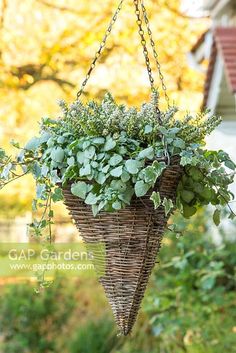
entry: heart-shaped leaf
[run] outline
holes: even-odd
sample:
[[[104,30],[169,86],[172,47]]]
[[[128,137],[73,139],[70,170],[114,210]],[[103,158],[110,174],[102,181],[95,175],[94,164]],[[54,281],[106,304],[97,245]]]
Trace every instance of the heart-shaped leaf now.
[[[150,185],[145,183],[141,180],[142,181],[137,181],[135,185],[135,193],[137,197],[141,197],[145,195],[150,188]]]

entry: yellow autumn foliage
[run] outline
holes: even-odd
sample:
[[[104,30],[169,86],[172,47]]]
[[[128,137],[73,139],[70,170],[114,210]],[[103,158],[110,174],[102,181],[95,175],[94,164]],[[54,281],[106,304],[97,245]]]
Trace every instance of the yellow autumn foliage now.
[[[62,98],[72,102],[83,80],[114,10],[118,4],[118,0],[23,0],[1,0],[0,57],[0,145],[12,152],[8,140],[15,139],[23,144],[38,130],[38,121],[45,116],[58,116],[59,110],[56,101]],[[187,54],[198,38],[208,25],[207,21],[202,19],[191,19],[180,13],[180,0],[145,0],[158,52],[170,99],[175,101],[181,109],[192,110],[198,109],[201,101],[204,77],[190,68],[187,61]],[[86,88],[86,97],[101,97],[106,90],[110,90],[117,99],[128,104],[139,104],[148,97],[150,90],[135,17],[133,1],[126,0],[106,46],[103,55]],[[27,178],[9,186],[1,193],[0,202],[2,213],[10,208],[17,213],[30,207],[30,201],[33,196],[33,183],[31,178]],[[152,66],[155,71],[156,85],[160,86],[155,62],[151,60]],[[165,104],[162,98],[161,105]]]

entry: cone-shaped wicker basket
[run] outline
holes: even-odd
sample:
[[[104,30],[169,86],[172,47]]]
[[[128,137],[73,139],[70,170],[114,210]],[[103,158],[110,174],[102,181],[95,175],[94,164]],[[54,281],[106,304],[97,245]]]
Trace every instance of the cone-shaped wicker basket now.
[[[135,322],[148,281],[149,277],[154,266],[168,218],[165,214],[164,208],[161,206],[156,210],[154,210],[153,203],[150,199],[150,193],[145,196],[140,198],[134,197],[131,202],[131,205],[118,212],[112,213],[102,212],[94,217],[91,210],[91,206],[86,205],[83,201],[72,195],[69,186],[64,190],[65,203],[82,237],[87,244],[99,242],[103,243],[105,248],[105,254],[97,254],[100,260],[103,258],[105,262],[105,273],[100,279],[113,311],[116,322],[122,334],[126,335],[130,333]],[[165,170],[155,186],[154,190],[160,192],[160,196],[175,200],[177,186],[182,175],[182,169],[179,164],[179,157],[172,159],[169,167]]]
[[[142,198],[133,197],[131,204],[124,209],[114,213],[100,212],[95,218],[92,213],[91,206],[86,205],[82,200],[72,194],[69,185],[63,191],[66,205],[82,237],[87,244],[103,243],[102,250],[94,252],[96,264],[104,262],[105,271],[100,279],[113,311],[116,322],[122,335],[126,335],[130,333],[135,322],[148,281],[150,275],[156,261],[156,257],[161,246],[161,242],[168,219],[162,205],[156,211],[150,198],[152,190]],[[143,28],[144,21],[150,42],[163,90],[168,106],[169,102],[162,72],[158,60],[158,56],[153,38],[147,13],[143,0],[133,0],[138,28],[146,64],[151,90],[155,89],[154,80]],[[182,170],[179,157],[174,157],[155,185],[154,190],[159,192],[162,199],[166,198],[175,201],[177,187],[182,175]],[[88,71],[80,89],[77,94],[77,99],[79,99],[102,52],[124,2],[124,0],[120,0],[118,7],[110,22],[104,37]],[[160,110],[157,105],[157,122],[162,123]]]

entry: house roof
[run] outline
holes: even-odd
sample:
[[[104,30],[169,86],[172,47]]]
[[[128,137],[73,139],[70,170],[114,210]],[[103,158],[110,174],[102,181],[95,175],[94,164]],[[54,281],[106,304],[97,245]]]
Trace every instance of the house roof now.
[[[213,36],[213,42],[209,64],[205,83],[204,94],[204,99],[203,106],[206,107],[212,79],[217,56],[217,54],[220,54],[223,60],[224,66],[225,71],[228,83],[229,89],[232,93],[236,93],[236,27],[219,27],[214,29]]]

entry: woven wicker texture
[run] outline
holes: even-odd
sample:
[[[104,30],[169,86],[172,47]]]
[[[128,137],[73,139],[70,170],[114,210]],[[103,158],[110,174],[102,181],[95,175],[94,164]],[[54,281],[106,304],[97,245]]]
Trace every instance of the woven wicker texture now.
[[[161,246],[161,242],[168,219],[165,215],[163,206],[154,211],[153,203],[150,199],[151,192],[144,197],[140,198],[133,197],[131,204],[124,209],[114,213],[102,212],[95,217],[92,214],[91,207],[87,205],[81,200],[71,194],[70,187],[64,188],[65,203],[79,231],[85,242],[89,243],[102,242],[105,248],[105,254],[96,254],[100,259],[105,261],[105,274],[99,279],[103,286],[107,297],[112,308],[115,320],[122,335],[126,335],[130,333],[135,322],[151,272],[155,264],[157,255]],[[174,200],[176,196],[176,189],[182,174],[182,169],[179,165],[179,158],[172,159],[171,164],[165,171],[155,187],[155,191],[159,191],[162,198],[166,197]]]

